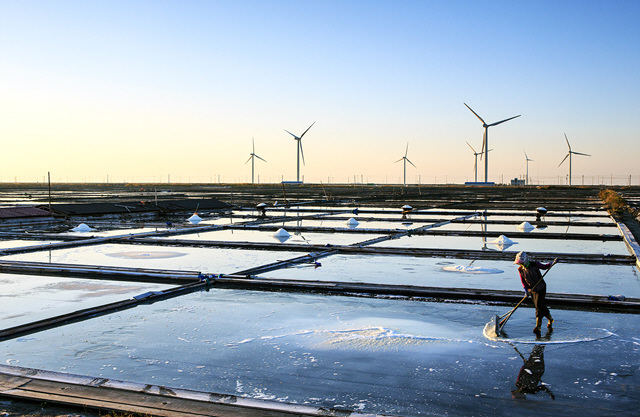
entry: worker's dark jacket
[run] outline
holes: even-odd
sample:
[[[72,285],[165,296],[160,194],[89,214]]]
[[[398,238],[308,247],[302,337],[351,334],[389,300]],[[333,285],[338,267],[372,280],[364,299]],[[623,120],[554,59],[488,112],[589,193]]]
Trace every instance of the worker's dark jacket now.
[[[541,280],[542,276],[540,270],[545,268],[545,270],[550,268],[552,264],[546,264],[535,261],[529,261],[529,267],[525,269],[524,265],[520,265],[518,269],[523,287],[528,290],[541,293],[546,293],[546,284],[544,280]],[[536,285],[535,289],[532,288]]]

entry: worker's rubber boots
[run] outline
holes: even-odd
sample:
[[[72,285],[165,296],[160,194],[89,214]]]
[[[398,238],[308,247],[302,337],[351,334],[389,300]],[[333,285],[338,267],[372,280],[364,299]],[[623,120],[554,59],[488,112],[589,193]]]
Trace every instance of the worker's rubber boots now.
[[[538,334],[540,334],[541,331],[542,319],[541,317],[536,317],[536,325],[533,330],[533,333]]]

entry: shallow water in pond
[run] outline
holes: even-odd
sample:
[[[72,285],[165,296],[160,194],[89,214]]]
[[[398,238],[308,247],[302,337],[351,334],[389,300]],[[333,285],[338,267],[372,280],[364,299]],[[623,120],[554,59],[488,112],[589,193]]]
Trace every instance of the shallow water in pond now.
[[[575,415],[576,410],[586,411],[586,415],[633,413],[637,405],[636,392],[625,387],[640,385],[640,345],[635,330],[640,326],[640,317],[632,315],[602,314],[572,311],[556,311],[556,329],[549,339],[537,341],[526,330],[534,325],[531,309],[523,309],[507,324],[513,336],[506,340],[487,340],[482,331],[489,317],[504,313],[505,307],[344,298],[309,295],[211,290],[136,308],[0,344],[0,358],[11,364],[86,375],[289,402],[378,413],[412,416],[452,414],[461,415],[530,415],[532,406],[541,415]],[[512,401],[512,391],[534,349],[543,352],[544,369],[535,371],[534,384],[545,383],[555,400],[547,393],[527,394],[527,400]],[[42,345],[57,354],[42,356]],[[154,344],[139,342],[154,339]]]
[[[305,280],[359,282],[398,285],[411,285],[456,288],[471,288],[521,291],[522,287],[516,268],[511,261],[475,260],[407,257],[403,256],[335,255],[320,260],[322,267],[312,268],[302,266],[267,272],[260,276],[268,278]],[[621,295],[640,298],[640,280],[637,269],[631,265],[603,265],[569,264],[558,263],[550,270],[545,279],[549,292],[558,293],[571,293],[601,295]],[[470,266],[490,269],[494,273],[479,273],[451,272],[443,268],[454,266]]]

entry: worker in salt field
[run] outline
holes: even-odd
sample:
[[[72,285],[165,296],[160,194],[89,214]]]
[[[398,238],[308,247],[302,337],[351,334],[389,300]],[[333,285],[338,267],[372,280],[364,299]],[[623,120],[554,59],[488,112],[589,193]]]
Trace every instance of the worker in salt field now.
[[[548,321],[547,328],[552,331],[553,320],[554,321],[546,304],[546,284],[540,271],[542,269],[549,269],[554,263],[546,264],[529,259],[528,254],[522,251],[516,255],[514,263],[518,265],[518,270],[522,284],[527,295],[531,295],[535,308],[536,324],[533,330],[534,334],[540,334],[543,317],[547,317]]]
[[[515,384],[517,389],[511,391],[512,399],[525,399],[527,394],[536,394],[541,391],[543,391],[550,395],[551,399],[555,401],[555,397],[548,386],[540,382],[545,370],[544,357],[544,345],[535,345],[528,359],[525,359],[523,355],[516,349],[517,353],[520,355],[524,362],[520,370]]]

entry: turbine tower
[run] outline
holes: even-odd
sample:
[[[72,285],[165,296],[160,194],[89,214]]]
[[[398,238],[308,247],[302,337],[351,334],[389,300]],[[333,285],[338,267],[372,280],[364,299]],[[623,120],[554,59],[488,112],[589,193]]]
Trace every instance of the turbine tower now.
[[[255,153],[255,148],[254,139],[252,136],[252,151],[251,155],[247,161],[246,160],[245,164],[249,162],[250,159],[252,162],[252,175],[251,180],[252,178],[252,184],[254,184],[254,166],[255,158],[257,158],[265,162],[267,161],[265,160],[256,154]]]
[[[565,132],[565,138],[569,149],[567,154],[565,157],[558,166],[562,165],[567,158],[569,158],[569,186],[573,185],[572,184],[571,182],[572,168],[572,154],[580,155],[585,156],[592,156],[590,155],[573,151],[572,150]]]
[[[400,161],[404,160],[404,185],[406,188],[406,165],[408,161],[411,165],[412,165],[417,168],[407,157],[408,151],[408,142],[407,144],[405,154],[403,157],[393,163],[401,162]]]
[[[297,142],[297,174],[296,181],[300,183],[300,158],[302,154],[302,161],[304,165],[304,157],[301,142],[302,137],[306,134],[309,129],[316,123],[314,121],[299,137],[285,129],[285,131],[294,137],[294,138]]]
[[[474,154],[475,159],[474,164],[474,182],[477,182],[477,169],[478,155],[482,156],[482,152],[478,153],[469,143],[470,142],[466,142],[473,152]]]
[[[488,182],[488,128],[494,126],[498,125],[505,122],[521,116],[521,115],[514,116],[510,118],[489,124],[488,124],[474,111],[465,103],[464,103],[467,108],[483,123],[484,130],[485,129],[483,137],[483,150],[485,158],[485,182]]]
[[[526,151],[524,151],[524,153],[526,161],[526,170],[525,185],[528,185],[529,183],[528,166],[530,161],[535,161],[527,157]]]

